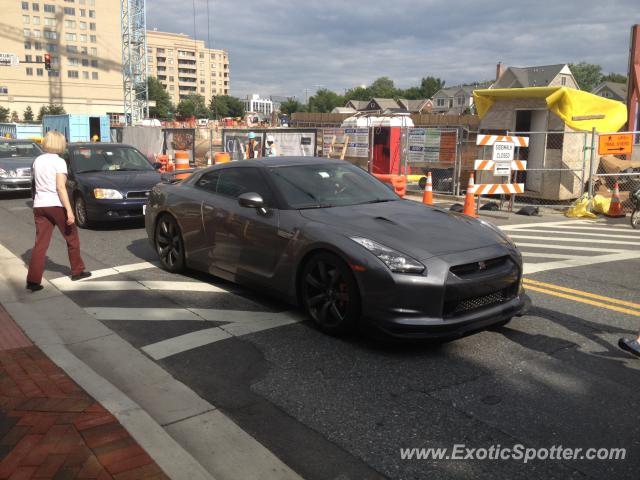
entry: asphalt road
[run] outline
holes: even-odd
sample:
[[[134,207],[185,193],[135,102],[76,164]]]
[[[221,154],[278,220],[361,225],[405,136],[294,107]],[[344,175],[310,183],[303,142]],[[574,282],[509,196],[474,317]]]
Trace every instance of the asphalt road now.
[[[171,275],[148,263],[156,260],[141,224],[124,224],[80,232],[85,264],[98,274],[89,281],[69,283],[64,277],[70,273],[62,237],[54,235],[45,274],[74,301],[230,417],[306,479],[547,478],[637,478],[640,466],[639,381],[640,362],[616,348],[618,337],[635,335],[639,327],[640,234],[621,222],[570,223],[563,216],[518,217],[495,214],[483,217],[502,226],[525,251],[529,292],[534,305],[530,313],[496,332],[484,332],[443,345],[391,343],[361,335],[341,340],[321,334],[298,312],[276,300],[202,274]],[[627,448],[625,460],[536,460],[525,463],[514,460],[401,460],[400,448],[450,448],[462,443],[468,448],[511,447],[519,443],[527,447]],[[35,237],[28,197],[4,196],[0,201],[0,243],[27,261]]]

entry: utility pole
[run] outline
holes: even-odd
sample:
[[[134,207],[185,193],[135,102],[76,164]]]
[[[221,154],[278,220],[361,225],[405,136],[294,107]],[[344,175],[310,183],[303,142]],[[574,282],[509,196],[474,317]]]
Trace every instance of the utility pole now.
[[[146,38],[146,23],[145,0],[121,0],[121,22],[124,107],[125,122],[129,125],[135,124],[148,117],[147,57]]]

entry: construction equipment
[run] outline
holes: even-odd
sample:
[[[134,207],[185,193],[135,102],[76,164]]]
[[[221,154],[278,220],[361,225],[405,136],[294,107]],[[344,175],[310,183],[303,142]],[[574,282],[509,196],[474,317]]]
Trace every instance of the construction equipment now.
[[[125,122],[129,125],[136,124],[148,116],[147,56],[146,51],[146,23],[145,0],[121,0],[121,20],[122,62],[124,97],[124,110]]]

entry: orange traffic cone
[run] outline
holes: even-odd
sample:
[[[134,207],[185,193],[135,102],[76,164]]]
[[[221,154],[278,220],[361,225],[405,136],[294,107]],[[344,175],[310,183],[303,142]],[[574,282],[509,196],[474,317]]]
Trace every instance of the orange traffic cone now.
[[[463,212],[463,214],[476,218],[478,217],[476,211],[476,207],[474,193],[475,189],[474,180],[474,175],[475,174],[471,173],[466,194]]]
[[[621,202],[620,203],[619,186],[617,180],[614,185],[614,188],[612,196],[609,211],[604,216],[615,218],[625,217],[625,213],[623,212]]]
[[[423,195],[422,202],[422,203],[427,205],[431,205],[433,204],[432,181],[432,176],[431,172],[428,172],[427,177],[426,183]]]

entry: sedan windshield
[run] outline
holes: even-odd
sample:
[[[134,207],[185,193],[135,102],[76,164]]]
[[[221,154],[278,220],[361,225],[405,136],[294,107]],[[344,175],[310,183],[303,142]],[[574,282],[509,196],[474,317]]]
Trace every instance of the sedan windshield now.
[[[341,162],[323,164],[297,165],[271,168],[270,173],[278,189],[282,194],[290,207],[296,209],[332,207],[392,201],[400,198],[388,188],[366,172],[355,166]]]
[[[41,149],[37,145],[32,142],[0,142],[0,158],[10,158],[25,157],[33,159],[42,153]]]
[[[78,147],[72,150],[71,157],[71,162],[73,170],[77,173],[81,173],[101,171],[153,171],[153,167],[147,159],[134,148],[125,146],[97,146]]]

